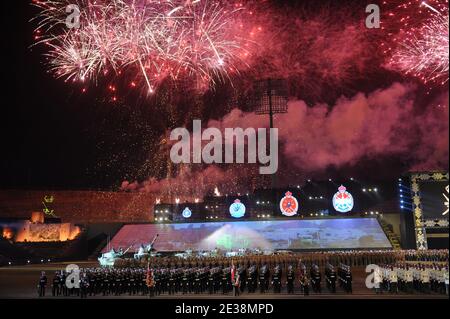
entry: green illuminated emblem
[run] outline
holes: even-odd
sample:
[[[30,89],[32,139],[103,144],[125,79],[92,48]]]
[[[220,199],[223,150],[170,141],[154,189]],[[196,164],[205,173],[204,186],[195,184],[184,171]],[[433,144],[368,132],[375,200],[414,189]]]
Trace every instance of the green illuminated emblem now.
[[[43,210],[44,214],[49,216],[56,217],[56,216],[53,209],[50,207],[53,203],[54,201],[54,197],[51,195],[45,195],[42,202],[43,206]]]

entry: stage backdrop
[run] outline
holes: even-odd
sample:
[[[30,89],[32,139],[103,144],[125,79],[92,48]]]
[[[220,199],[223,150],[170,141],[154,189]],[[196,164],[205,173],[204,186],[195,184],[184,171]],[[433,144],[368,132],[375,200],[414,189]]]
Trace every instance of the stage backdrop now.
[[[342,219],[298,220],[274,221],[252,221],[197,223],[167,224],[136,224],[123,226],[111,242],[111,247],[118,248],[127,248],[132,245],[135,252],[141,244],[149,243],[155,235],[159,233],[159,237],[154,247],[158,251],[211,250],[217,248],[227,250],[236,250],[242,248],[252,248],[286,250],[327,249],[354,249],[391,248],[391,244],[375,218],[344,218]]]

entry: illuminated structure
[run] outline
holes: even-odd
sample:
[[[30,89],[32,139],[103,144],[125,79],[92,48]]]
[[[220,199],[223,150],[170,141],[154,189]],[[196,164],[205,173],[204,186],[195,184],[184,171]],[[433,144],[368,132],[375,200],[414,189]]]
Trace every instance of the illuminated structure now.
[[[187,207],[183,210],[182,215],[185,218],[190,218],[192,215],[192,211]]]
[[[232,217],[237,218],[241,218],[245,215],[246,209],[245,205],[238,199],[236,199],[233,204],[230,205],[229,211]]]
[[[333,197],[332,203],[335,210],[341,213],[346,213],[350,212],[353,208],[354,207],[354,203],[353,196],[345,189],[347,188],[342,185],[341,185],[338,190],[338,191]]]
[[[285,193],[285,197],[282,198],[280,202],[280,209],[283,215],[290,217],[296,215],[298,210],[299,206],[297,199],[293,196],[292,197],[292,193],[288,191],[288,192]]]

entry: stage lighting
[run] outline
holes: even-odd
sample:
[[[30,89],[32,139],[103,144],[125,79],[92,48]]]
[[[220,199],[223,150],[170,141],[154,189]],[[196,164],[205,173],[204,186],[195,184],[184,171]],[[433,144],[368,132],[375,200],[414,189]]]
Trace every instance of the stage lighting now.
[[[354,180],[353,176],[352,178],[350,178],[351,181],[355,181]]]
[[[374,192],[377,192],[379,190],[376,188],[374,188]]]
[[[332,179],[329,179],[329,182],[332,182]]]
[[[364,188],[361,190],[364,192],[366,192],[366,189]]]
[[[402,205],[399,207],[402,209],[404,209],[404,206]]]

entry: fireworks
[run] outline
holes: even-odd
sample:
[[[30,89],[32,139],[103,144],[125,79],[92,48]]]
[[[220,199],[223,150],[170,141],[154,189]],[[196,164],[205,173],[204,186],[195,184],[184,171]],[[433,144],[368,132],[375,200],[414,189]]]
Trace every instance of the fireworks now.
[[[395,11],[390,13],[390,17],[396,17],[402,25],[398,34],[394,33],[391,34],[394,44],[390,48],[386,50],[390,56],[388,66],[393,69],[416,77],[420,79],[425,83],[435,83],[444,84],[448,82],[449,62],[449,21],[448,8],[443,1],[436,1],[435,7],[425,2],[420,3],[414,2],[396,7],[403,12],[409,12],[405,15],[395,14]],[[414,15],[408,11],[411,7],[417,11],[419,23],[418,25],[413,24]]]
[[[75,0],[34,1],[35,5],[40,8],[40,14],[35,18],[38,22],[36,33],[37,44],[46,44],[49,49],[47,56],[49,69],[56,77],[75,82],[95,82],[102,77],[122,77],[128,79],[131,87],[135,87],[141,84],[145,85],[149,93],[153,93],[155,87],[165,79],[176,80],[181,77],[187,76],[203,83],[211,83],[228,78],[245,66],[252,43],[244,35],[245,9],[242,4],[217,1],[197,0],[193,1],[173,0],[160,1],[156,0]],[[80,11],[80,28],[67,28],[68,14],[65,9],[71,4],[76,4]]]

